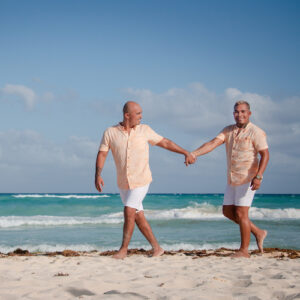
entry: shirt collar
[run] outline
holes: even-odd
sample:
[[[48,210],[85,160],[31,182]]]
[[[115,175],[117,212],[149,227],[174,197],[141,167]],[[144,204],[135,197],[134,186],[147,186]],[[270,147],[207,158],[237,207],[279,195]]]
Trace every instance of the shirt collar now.
[[[117,127],[120,131],[125,132],[127,132],[124,127],[124,126],[121,125],[121,123],[120,121],[117,125]],[[135,131],[137,131],[135,130],[139,127],[137,126],[141,126],[139,125],[141,124],[137,125],[136,126],[131,129]]]
[[[250,125],[251,124],[253,124],[249,121],[245,127],[239,128],[235,123],[234,128],[236,130],[240,129],[244,130],[249,129]]]

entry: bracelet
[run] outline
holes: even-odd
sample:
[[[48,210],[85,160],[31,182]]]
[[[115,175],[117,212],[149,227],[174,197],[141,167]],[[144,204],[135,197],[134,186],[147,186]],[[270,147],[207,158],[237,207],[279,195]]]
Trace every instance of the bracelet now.
[[[263,178],[264,177],[257,174],[254,178],[259,179],[257,180],[262,180]]]

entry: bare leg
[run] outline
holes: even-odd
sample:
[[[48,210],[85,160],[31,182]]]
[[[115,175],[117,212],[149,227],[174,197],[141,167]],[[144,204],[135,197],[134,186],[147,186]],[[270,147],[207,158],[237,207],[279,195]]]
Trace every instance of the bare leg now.
[[[267,231],[259,228],[253,223],[249,220],[250,221],[251,231],[254,236],[255,236],[257,245],[260,252],[263,253],[263,242],[267,235]],[[224,205],[223,208],[223,212],[224,216],[238,224],[239,224],[237,220],[236,213],[236,206],[232,205]]]
[[[150,225],[146,219],[143,211],[139,211],[137,214],[136,212],[135,221],[139,229],[151,245],[153,249],[153,256],[159,256],[163,254],[165,252],[164,251],[160,246],[157,241],[153,233]]]
[[[127,207],[128,206],[124,207],[124,218],[123,235],[123,239],[122,244],[120,249],[113,257],[113,258],[118,259],[124,259],[127,255],[128,247],[134,230],[135,224],[135,220],[136,210],[135,208]]]
[[[241,244],[239,251],[234,255],[232,256],[237,257],[245,257],[249,258],[248,250],[250,241],[251,230],[251,226],[250,221],[248,216],[248,212],[250,207],[240,206],[236,206],[236,218],[239,225],[240,226]]]

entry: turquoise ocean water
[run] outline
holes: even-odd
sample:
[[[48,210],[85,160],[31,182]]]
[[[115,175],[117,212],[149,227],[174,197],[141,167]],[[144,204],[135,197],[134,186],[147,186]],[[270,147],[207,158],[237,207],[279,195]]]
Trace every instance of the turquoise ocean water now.
[[[0,194],[0,252],[5,253],[20,248],[32,251],[61,251],[65,249],[82,250],[96,250],[100,251],[118,249],[122,240],[123,212],[122,204],[118,194]],[[223,194],[148,194],[143,203],[146,215],[160,244],[167,250],[215,249],[221,247],[238,248],[240,238],[238,226],[224,218],[221,213],[222,209]],[[269,232],[268,236],[265,242],[265,247],[275,247],[300,249],[300,194],[292,195],[256,194],[250,213],[250,217],[255,224]],[[143,247],[150,250],[148,243],[136,228],[129,248]],[[252,236],[251,240],[250,249],[256,249],[255,240]]]

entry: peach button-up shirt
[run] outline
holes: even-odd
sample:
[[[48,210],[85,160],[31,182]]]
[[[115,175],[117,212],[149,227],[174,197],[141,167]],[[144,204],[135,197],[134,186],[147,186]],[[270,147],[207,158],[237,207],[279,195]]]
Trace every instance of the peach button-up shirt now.
[[[164,138],[153,131],[148,125],[142,124],[138,125],[131,129],[130,134],[124,130],[124,127],[119,124],[105,130],[99,149],[99,151],[109,151],[111,148],[117,171],[117,184],[120,189],[132,189],[149,184],[152,180],[152,176],[149,164],[149,144],[154,145],[160,142]]]
[[[250,122],[239,133],[239,128],[235,125],[231,125],[224,128],[219,134],[217,138],[222,140],[226,144],[227,164],[227,182],[231,185],[241,185],[250,182],[257,174],[259,165],[258,154],[259,151],[264,150],[268,148],[265,132],[255,125]]]

